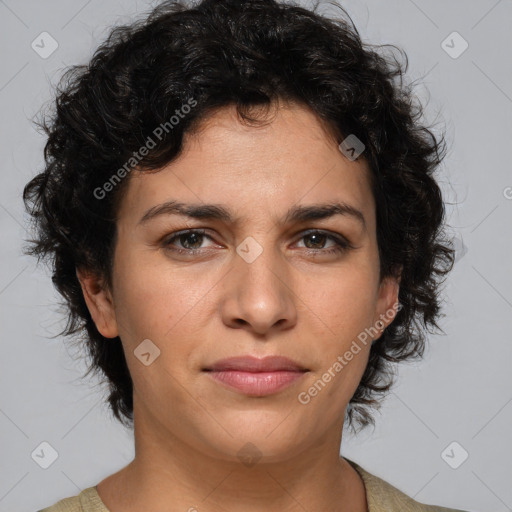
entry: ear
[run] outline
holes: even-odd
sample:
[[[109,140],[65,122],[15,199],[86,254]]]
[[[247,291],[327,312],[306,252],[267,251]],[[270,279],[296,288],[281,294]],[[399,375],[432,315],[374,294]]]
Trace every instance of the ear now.
[[[76,274],[81,286],[83,295],[90,313],[98,331],[106,338],[115,338],[118,334],[118,330],[113,299],[111,293],[104,284],[102,280],[96,275],[83,269],[77,269]]]
[[[374,337],[374,341],[380,338],[386,327],[391,324],[395,317],[401,306],[398,301],[400,282],[400,273],[397,277],[390,276],[385,277],[381,282],[379,288],[376,308],[373,325],[378,332],[377,336]]]

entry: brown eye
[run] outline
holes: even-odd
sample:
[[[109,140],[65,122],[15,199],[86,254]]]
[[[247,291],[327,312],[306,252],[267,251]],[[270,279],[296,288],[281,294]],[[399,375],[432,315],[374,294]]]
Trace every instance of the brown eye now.
[[[302,236],[302,239],[311,241],[305,243],[305,248],[320,253],[340,253],[346,251],[352,247],[349,242],[338,236],[321,231],[314,230],[308,232]],[[325,246],[328,241],[332,241],[333,245],[326,248]]]
[[[305,236],[304,239],[312,241],[312,243],[313,247],[311,247],[306,243],[306,247],[314,249],[320,249],[325,247],[323,247],[328,239],[327,235],[320,233],[314,233]]]
[[[194,254],[204,248],[201,246],[205,238],[212,240],[211,237],[206,234],[204,230],[195,229],[193,230],[182,231],[174,234],[164,240],[162,246],[166,249],[177,252],[181,254],[189,253],[190,254]],[[178,243],[181,247],[176,247]]]
[[[198,249],[201,245],[202,240],[203,242],[204,235],[194,232],[190,233],[180,234],[177,238],[182,246],[189,249]]]

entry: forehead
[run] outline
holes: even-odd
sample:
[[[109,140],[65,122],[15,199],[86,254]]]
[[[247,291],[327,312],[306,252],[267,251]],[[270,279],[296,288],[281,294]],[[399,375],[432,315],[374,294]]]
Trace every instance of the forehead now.
[[[245,218],[284,213],[292,204],[342,201],[366,212],[366,216],[372,217],[374,207],[367,164],[362,158],[352,162],[342,154],[338,147],[339,142],[332,130],[307,108],[293,103],[280,104],[264,116],[256,116],[265,120],[265,125],[246,125],[240,122],[234,106],[220,108],[202,121],[192,133],[185,133],[182,152],[176,159],[158,171],[144,172],[134,171],[130,174],[118,217],[137,222],[148,208],[173,199],[189,203],[222,204],[231,205],[234,212]]]

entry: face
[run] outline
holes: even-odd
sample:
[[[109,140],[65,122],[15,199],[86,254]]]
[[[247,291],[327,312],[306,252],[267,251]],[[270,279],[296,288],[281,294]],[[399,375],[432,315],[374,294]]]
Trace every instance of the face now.
[[[223,460],[235,460],[241,447],[250,441],[269,460],[283,460],[332,436],[341,436],[345,411],[366,367],[372,339],[365,332],[376,338],[392,320],[399,287],[393,278],[380,281],[375,210],[367,166],[363,160],[349,161],[312,112],[298,105],[281,104],[273,122],[263,127],[245,127],[237,120],[234,108],[223,108],[209,118],[198,133],[186,137],[182,155],[157,173],[132,172],[119,211],[112,291],[96,289],[82,276],[83,291],[98,329],[106,337],[120,336],[134,384],[135,417],[148,436],[178,442]],[[289,371],[280,364],[264,375],[241,371],[211,372],[219,360],[240,356],[283,356],[293,361],[300,371]],[[197,209],[189,215],[177,211],[176,204]]]

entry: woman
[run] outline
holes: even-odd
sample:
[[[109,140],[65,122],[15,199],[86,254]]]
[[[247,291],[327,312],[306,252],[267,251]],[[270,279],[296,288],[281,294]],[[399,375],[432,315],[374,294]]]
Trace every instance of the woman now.
[[[45,512],[70,511],[323,511],[352,512],[450,510],[421,504],[339,454],[343,425],[363,427],[373,422],[370,409],[392,384],[390,363],[422,355],[425,339],[421,326],[435,326],[440,313],[437,295],[440,283],[453,264],[453,253],[443,235],[443,199],[433,175],[444,155],[444,146],[418,120],[422,110],[401,82],[402,68],[362,43],[355,28],[345,21],[331,21],[305,9],[266,0],[235,1],[205,0],[193,8],[165,1],[145,20],[114,30],[87,66],[72,68],[58,94],[55,113],[47,124],[46,169],[25,188],[24,198],[38,230],[31,253],[52,259],[54,283],[69,305],[68,335],[84,330],[92,370],[104,373],[110,384],[109,403],[117,419],[134,428],[136,454],[131,464],[77,495],[46,508]]]

